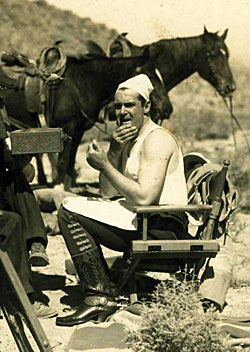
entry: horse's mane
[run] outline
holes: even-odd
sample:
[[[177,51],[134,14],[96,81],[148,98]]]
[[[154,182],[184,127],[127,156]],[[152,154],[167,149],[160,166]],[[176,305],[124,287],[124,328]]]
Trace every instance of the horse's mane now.
[[[110,82],[119,80],[119,77],[123,77],[127,71],[128,76],[135,70],[137,66],[142,66],[145,62],[146,58],[145,56],[141,56],[114,58],[107,57],[99,55],[92,55],[86,54],[88,55],[67,56],[67,62],[66,69],[65,73],[77,77],[81,76],[82,80],[88,79],[89,75],[95,75],[98,80],[98,75],[100,75],[108,81]]]
[[[157,58],[160,56],[164,57],[166,63],[175,65],[182,61],[183,64],[183,58],[185,55],[186,60],[184,60],[190,64],[193,64],[193,62],[196,58],[197,51],[201,48],[202,35],[198,36],[190,37],[181,37],[165,39],[162,39],[156,42],[149,44],[143,46],[144,49],[147,45],[150,49],[150,56]]]
[[[66,70],[70,70],[70,72],[76,75],[81,75],[82,77],[87,73],[91,74],[106,73],[105,76],[108,76],[111,81],[117,77],[124,74],[124,72],[129,72],[139,66],[143,65],[147,59],[146,56],[123,57],[119,57],[112,58],[100,55],[96,55],[86,54],[87,55],[68,56],[67,61]],[[125,64],[121,67],[121,63]]]
[[[141,46],[137,46],[132,43],[124,36],[125,40],[125,43],[127,43],[128,47],[138,49],[144,50],[147,48],[149,49],[150,57],[156,58],[156,60],[160,56],[164,56],[166,62],[171,63],[175,65],[181,62],[183,63],[183,57],[185,56],[186,60],[185,61],[190,64],[194,64],[194,60],[197,60],[197,53],[201,48],[202,40],[205,35],[209,38],[210,42],[217,42],[215,41],[221,38],[215,33],[208,33],[197,36],[187,37],[181,37],[162,39],[158,41],[154,42]],[[124,40],[118,36],[118,41]],[[227,49],[226,45],[225,47],[226,51]]]
[[[122,62],[120,61],[127,62],[131,61],[134,59],[141,59],[145,58],[142,54],[141,56],[125,57],[109,57],[101,55],[85,54],[79,54],[81,55],[71,56],[67,56],[67,61],[77,64],[82,64],[96,62]]]

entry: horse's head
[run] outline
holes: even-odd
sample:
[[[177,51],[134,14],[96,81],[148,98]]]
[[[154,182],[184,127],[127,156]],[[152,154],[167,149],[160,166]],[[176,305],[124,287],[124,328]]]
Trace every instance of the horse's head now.
[[[201,59],[198,71],[201,77],[208,81],[209,83],[213,85],[218,92],[224,97],[230,96],[234,92],[236,88],[232,73],[228,62],[229,56],[229,51],[225,43],[225,41],[227,34],[228,30],[227,28],[221,36],[216,33],[211,33],[207,31],[205,26],[203,35],[201,36],[202,44],[202,52]]]

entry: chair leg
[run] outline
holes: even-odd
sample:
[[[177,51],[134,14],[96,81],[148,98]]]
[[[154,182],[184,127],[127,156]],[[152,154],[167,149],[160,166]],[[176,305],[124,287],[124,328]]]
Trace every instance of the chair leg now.
[[[128,268],[125,272],[124,276],[121,279],[118,285],[118,292],[120,293],[121,291],[127,283],[131,276],[132,274],[133,276],[134,271],[140,260],[141,259],[132,259],[132,260]]]
[[[129,291],[130,303],[132,304],[136,302],[137,301],[138,301],[137,289],[136,278],[135,273],[134,273],[130,276],[130,280],[128,282]]]

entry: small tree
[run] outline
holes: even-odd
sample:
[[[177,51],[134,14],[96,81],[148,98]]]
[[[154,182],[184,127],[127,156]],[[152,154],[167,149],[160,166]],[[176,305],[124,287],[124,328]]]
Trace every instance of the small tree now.
[[[153,295],[153,299],[149,306],[145,304],[143,309],[141,326],[136,330],[128,330],[126,342],[131,351],[138,352],[202,352],[225,352],[228,350],[224,346],[217,327],[218,314],[210,309],[205,315],[202,310],[199,297],[194,282],[180,282],[173,278],[171,285],[161,283]]]

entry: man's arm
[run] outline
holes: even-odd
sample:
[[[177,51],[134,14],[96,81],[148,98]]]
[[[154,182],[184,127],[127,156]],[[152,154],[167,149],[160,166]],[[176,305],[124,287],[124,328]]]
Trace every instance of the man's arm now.
[[[134,139],[138,132],[136,128],[129,123],[122,126],[117,127],[112,136],[109,150],[107,154],[108,159],[111,165],[117,170],[121,172],[122,162],[122,154],[125,144],[129,142],[130,140]],[[120,193],[117,189],[110,181],[100,169],[99,181],[101,194],[103,198],[111,198]]]
[[[140,205],[149,205],[157,202],[160,196],[164,183],[169,162],[169,161],[177,147],[177,144],[171,136],[167,135],[165,131],[160,129],[152,132],[146,139],[143,144],[141,157],[141,161],[138,178],[137,182],[128,178],[122,174],[106,159],[100,167],[103,175],[107,178],[114,188],[118,190],[120,194],[133,204]],[[95,157],[90,149],[90,153]],[[92,159],[91,154],[89,159]]]
[[[108,159],[111,165],[116,169],[121,171],[122,154],[122,150],[123,150],[120,145],[119,145],[112,139],[111,141],[109,150],[107,154]],[[112,184],[102,171],[100,171],[99,178],[100,190],[103,198],[111,198],[119,193],[118,191]]]

